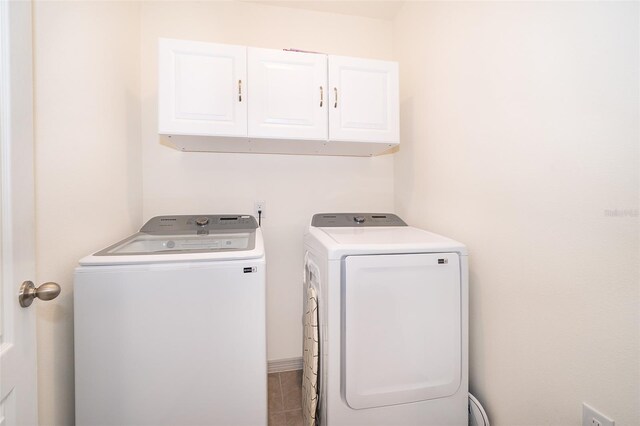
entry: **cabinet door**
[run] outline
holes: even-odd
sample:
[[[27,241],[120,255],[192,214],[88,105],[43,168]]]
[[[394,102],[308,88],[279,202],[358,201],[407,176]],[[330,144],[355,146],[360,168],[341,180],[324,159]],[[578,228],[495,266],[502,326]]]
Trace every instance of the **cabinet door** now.
[[[399,99],[398,64],[393,62],[334,56],[329,56],[329,86],[330,94],[329,117],[329,139],[336,141],[373,142],[399,143]]]
[[[226,136],[246,136],[247,132],[246,69],[246,47],[167,39],[159,39],[159,134],[176,134]]]
[[[249,48],[248,53],[249,102],[248,106],[249,124],[249,137],[262,138],[325,140],[328,134],[327,121],[327,55],[265,49]]]

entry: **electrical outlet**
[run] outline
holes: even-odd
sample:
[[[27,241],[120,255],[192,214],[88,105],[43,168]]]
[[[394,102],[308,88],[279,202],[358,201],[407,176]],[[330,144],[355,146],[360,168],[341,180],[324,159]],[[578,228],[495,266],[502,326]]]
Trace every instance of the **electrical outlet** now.
[[[265,201],[255,201],[254,204],[254,216],[255,216],[257,220],[259,216],[263,219],[266,217],[265,213],[266,205]],[[260,214],[258,213],[261,212]]]
[[[585,403],[583,403],[583,415],[582,426],[615,426],[615,421],[612,419],[599,412],[592,407]]]

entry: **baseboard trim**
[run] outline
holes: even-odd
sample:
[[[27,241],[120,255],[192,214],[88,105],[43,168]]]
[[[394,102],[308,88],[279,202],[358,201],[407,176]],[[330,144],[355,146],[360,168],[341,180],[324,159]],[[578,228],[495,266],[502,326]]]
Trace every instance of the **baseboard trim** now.
[[[268,373],[274,373],[286,371],[296,370],[300,370],[303,366],[303,362],[302,357],[293,358],[268,361]]]

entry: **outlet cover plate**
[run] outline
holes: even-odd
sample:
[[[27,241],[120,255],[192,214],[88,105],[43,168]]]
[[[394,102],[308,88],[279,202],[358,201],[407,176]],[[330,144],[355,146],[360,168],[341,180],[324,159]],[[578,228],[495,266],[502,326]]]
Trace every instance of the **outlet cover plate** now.
[[[583,404],[582,426],[615,426],[615,422],[614,420],[599,412],[592,407],[585,403]]]

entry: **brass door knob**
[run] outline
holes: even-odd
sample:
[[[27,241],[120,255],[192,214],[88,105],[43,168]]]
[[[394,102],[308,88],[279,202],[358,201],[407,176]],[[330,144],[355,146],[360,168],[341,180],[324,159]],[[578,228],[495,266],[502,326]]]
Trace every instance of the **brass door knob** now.
[[[32,281],[24,281],[21,285],[18,298],[21,307],[26,307],[30,306],[35,298],[39,298],[41,300],[46,301],[54,299],[60,294],[61,290],[60,286],[56,283],[50,282],[45,283],[36,288]]]

